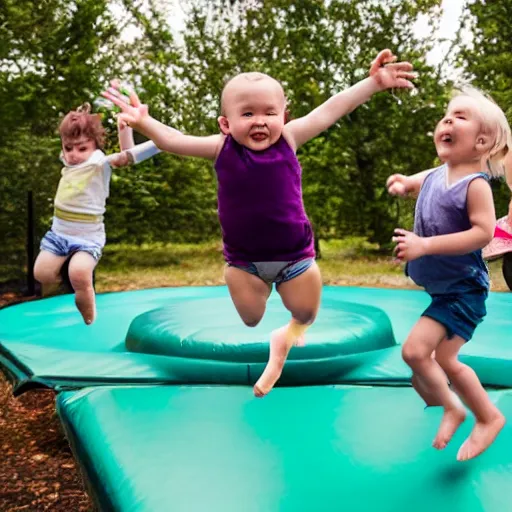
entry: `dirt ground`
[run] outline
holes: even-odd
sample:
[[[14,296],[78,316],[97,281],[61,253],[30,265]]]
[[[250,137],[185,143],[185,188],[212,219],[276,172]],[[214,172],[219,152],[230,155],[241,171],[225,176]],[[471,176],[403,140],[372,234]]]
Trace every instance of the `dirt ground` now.
[[[80,474],[72,455],[55,411],[54,393],[50,391],[31,391],[18,398],[13,398],[11,384],[0,373],[0,512],[16,512],[20,511],[33,512],[45,511],[60,512],[88,512],[94,510],[90,500],[84,489]]]

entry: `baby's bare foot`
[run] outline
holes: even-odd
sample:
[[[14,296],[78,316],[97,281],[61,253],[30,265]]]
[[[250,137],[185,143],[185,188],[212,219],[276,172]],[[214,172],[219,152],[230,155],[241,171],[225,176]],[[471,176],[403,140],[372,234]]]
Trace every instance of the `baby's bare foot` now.
[[[289,352],[294,342],[289,340],[286,335],[288,326],[284,326],[272,332],[270,343],[270,351],[269,360],[262,374],[254,386],[253,390],[255,397],[262,397],[269,393],[280,377],[282,372],[283,367]]]
[[[466,412],[462,404],[445,410],[441,423],[433,443],[433,447],[440,450],[444,449],[447,445],[460,425],[463,423],[466,417]]]
[[[476,457],[485,451],[493,442],[505,424],[505,418],[498,410],[496,415],[491,421],[485,422],[477,421],[469,437],[463,443],[457,455],[457,460],[462,461],[468,460]]]

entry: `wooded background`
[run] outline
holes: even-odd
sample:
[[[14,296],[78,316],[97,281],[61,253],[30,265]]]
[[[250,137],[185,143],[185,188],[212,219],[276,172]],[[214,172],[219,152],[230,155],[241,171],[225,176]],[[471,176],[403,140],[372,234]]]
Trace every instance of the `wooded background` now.
[[[410,60],[419,74],[414,94],[395,91],[401,104],[389,93],[381,93],[298,151],[303,170],[304,201],[318,239],[360,236],[386,247],[396,226],[412,228],[413,203],[388,197],[384,181],[392,173],[411,174],[438,164],[431,135],[450,97],[454,79],[470,82],[490,93],[512,119],[512,0],[472,1],[463,6],[461,30],[473,33],[472,42],[464,42],[458,33],[441,64],[428,65],[427,52],[441,42],[432,37],[421,40],[412,28],[419,15],[428,15],[433,32],[441,17],[440,1],[361,0],[181,1],[185,29],[178,34],[171,29],[173,4],[160,0],[0,0],[0,283],[20,280],[26,271],[27,193],[33,191],[36,254],[39,240],[50,226],[53,200],[60,174],[58,124],[65,113],[86,101],[93,102],[111,78],[119,77],[132,83],[154,117],[183,131],[198,135],[216,133],[220,91],[226,78],[243,71],[264,71],[283,83],[293,117],[300,117],[335,93],[364,78],[374,57],[380,49],[389,48],[402,60]],[[221,237],[216,212],[216,181],[211,162],[162,154],[140,165],[114,171],[106,217],[108,242],[200,242]],[[494,184],[497,213],[504,216],[510,193],[502,181]],[[112,113],[103,117],[109,134],[106,152],[117,151],[117,134]],[[134,28],[134,40],[120,37],[128,25]]]

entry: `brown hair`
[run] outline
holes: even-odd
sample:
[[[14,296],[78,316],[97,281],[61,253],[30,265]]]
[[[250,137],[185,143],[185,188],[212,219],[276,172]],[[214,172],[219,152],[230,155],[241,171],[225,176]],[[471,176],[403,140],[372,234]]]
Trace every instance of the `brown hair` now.
[[[99,114],[90,114],[91,108],[90,104],[85,103],[74,111],[69,112],[63,119],[59,127],[59,132],[62,140],[77,139],[82,136],[89,138],[94,140],[98,149],[103,149],[104,144],[105,132]]]

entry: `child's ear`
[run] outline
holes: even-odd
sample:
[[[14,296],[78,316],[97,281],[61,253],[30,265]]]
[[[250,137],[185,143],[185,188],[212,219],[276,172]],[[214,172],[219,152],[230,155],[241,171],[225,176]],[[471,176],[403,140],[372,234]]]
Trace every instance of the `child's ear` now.
[[[478,150],[482,151],[486,151],[490,150],[492,145],[492,141],[490,137],[488,135],[484,134],[479,134],[477,138],[476,146]]]
[[[219,128],[224,135],[229,135],[230,132],[229,123],[228,119],[224,116],[219,116],[218,119]]]

